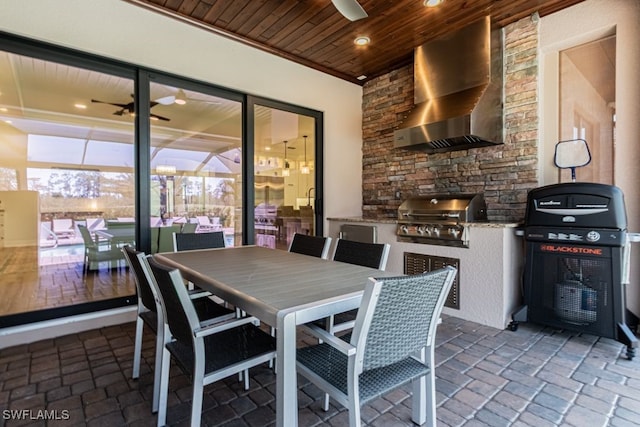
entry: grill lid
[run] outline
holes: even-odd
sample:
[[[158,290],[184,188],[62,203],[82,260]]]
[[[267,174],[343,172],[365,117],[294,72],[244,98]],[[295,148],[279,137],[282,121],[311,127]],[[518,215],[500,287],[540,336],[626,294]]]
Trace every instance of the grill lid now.
[[[623,230],[627,229],[627,221],[623,193],[617,186],[595,183],[572,183],[555,184],[537,188],[530,191],[527,198],[527,208],[525,216],[525,226],[570,227],[580,227],[607,228]]]
[[[441,194],[439,195],[421,196],[408,199],[401,204],[398,210],[398,221],[407,222],[431,222],[444,221],[467,222],[476,222],[487,221],[487,216],[486,203],[482,194]]]

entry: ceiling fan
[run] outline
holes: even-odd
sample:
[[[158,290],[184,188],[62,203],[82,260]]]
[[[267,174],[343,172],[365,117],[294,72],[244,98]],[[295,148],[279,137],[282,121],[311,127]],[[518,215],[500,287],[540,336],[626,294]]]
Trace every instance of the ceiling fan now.
[[[332,0],[333,4],[340,13],[346,18],[351,21],[356,21],[368,17],[368,15],[366,12],[358,2],[357,0]]]
[[[112,114],[119,116],[128,115],[133,116],[135,112],[135,105],[134,101],[126,104],[122,103],[115,103],[103,101],[95,99],[91,99],[91,103],[98,103],[111,105],[120,108]],[[165,121],[170,121],[170,119],[156,114],[151,113],[150,116],[153,119]],[[159,104],[159,102],[151,101],[148,108],[153,108],[154,106]]]

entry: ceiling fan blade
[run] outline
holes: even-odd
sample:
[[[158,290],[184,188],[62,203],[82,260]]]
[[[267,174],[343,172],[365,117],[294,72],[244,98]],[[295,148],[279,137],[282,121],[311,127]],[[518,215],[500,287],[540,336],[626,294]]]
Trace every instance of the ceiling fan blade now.
[[[155,118],[162,121],[170,121],[170,119],[165,117],[154,114],[150,114],[151,119],[152,118]]]
[[[115,103],[107,102],[95,99],[91,99],[91,102],[94,103],[98,103],[110,105],[122,108],[126,108],[130,105],[129,104]]]
[[[332,0],[332,2],[338,11],[346,18],[351,21],[356,21],[368,17],[368,15],[366,12],[358,2],[357,0]]]

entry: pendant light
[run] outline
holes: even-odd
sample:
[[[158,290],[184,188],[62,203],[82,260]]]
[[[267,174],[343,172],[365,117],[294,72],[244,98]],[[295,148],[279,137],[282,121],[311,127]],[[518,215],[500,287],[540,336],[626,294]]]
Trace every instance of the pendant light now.
[[[301,174],[310,174],[310,169],[307,163],[307,147],[306,143],[307,139],[307,135],[303,135],[304,141],[304,151],[305,149],[304,156],[304,162],[300,170],[301,170]]]
[[[285,149],[284,152],[284,167],[282,171],[282,176],[285,177],[290,176],[290,169],[289,171],[290,166],[288,161],[287,158],[287,145],[288,141],[283,141]]]

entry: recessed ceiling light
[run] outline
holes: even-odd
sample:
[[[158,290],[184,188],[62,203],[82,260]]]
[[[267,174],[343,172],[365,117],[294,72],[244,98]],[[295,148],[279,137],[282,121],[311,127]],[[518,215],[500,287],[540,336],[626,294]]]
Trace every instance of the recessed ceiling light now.
[[[429,7],[435,7],[441,4],[444,0],[424,0],[424,6]]]
[[[73,105],[75,106],[73,107],[80,109],[87,109],[87,106],[85,104],[77,103]]]
[[[5,123],[10,124],[12,124],[12,121],[10,120],[5,120]]]
[[[370,42],[371,41],[369,37],[365,36],[358,36],[354,41],[355,44],[359,46],[361,46],[368,45]]]
[[[0,107],[0,112],[8,112],[8,109],[4,107],[2,107],[1,109]]]
[[[365,75],[361,75],[357,77],[357,80],[364,80],[368,77]]]

